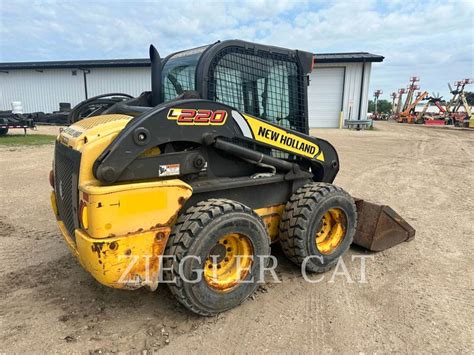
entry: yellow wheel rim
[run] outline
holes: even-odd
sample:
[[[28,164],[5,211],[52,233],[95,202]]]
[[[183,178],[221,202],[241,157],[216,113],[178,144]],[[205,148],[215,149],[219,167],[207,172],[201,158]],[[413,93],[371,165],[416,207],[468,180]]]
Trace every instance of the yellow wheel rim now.
[[[320,253],[327,255],[333,253],[343,240],[346,233],[346,219],[345,215],[342,210],[336,208],[332,208],[327,211],[322,218],[321,222],[321,226],[320,230],[316,233],[316,246]]]
[[[249,272],[253,262],[253,250],[252,245],[247,236],[236,233],[223,236],[210,251],[204,266],[204,278],[208,285],[216,290],[225,292],[231,289],[241,281],[245,279]]]

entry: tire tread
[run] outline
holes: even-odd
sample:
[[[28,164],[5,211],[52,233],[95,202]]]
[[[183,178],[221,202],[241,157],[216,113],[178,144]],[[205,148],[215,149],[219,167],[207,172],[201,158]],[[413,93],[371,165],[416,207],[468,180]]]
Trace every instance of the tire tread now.
[[[164,253],[164,255],[171,256],[176,255],[176,262],[170,258],[165,258],[164,265],[168,270],[164,271],[164,276],[168,283],[169,288],[171,292],[178,300],[182,304],[191,311],[204,316],[212,316],[216,313],[206,311],[195,306],[186,296],[183,282],[179,276],[179,264],[184,257],[188,255],[188,250],[201,230],[211,221],[216,218],[230,212],[242,212],[254,215],[261,221],[257,214],[250,208],[236,201],[225,199],[210,199],[208,200],[199,202],[195,205],[190,207],[181,215],[178,218],[169,237]],[[175,279],[175,284],[168,281]]]
[[[300,266],[308,255],[305,245],[305,234],[309,226],[308,224],[312,213],[318,204],[330,193],[343,196],[352,200],[351,196],[341,188],[331,184],[319,182],[317,183],[310,183],[303,186],[296,191],[291,197],[285,206],[280,223],[280,244],[285,255],[294,263]],[[310,267],[310,271],[319,272],[324,272],[330,269],[334,265],[330,264],[325,266],[317,266],[313,264],[306,264]],[[356,211],[355,202],[351,205],[356,216]],[[351,239],[355,231],[352,231],[349,236]]]

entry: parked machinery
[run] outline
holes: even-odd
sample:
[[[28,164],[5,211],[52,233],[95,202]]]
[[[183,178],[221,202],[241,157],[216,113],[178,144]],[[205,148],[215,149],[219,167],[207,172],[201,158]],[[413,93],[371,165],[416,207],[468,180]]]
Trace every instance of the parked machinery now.
[[[403,100],[403,96],[406,92],[406,88],[402,88],[398,90],[398,92],[396,104],[394,108],[392,108],[392,112],[393,112],[390,118],[398,121],[400,111],[401,111],[402,104]]]
[[[392,92],[390,96],[392,99],[392,106],[391,111],[392,115],[395,113],[397,108],[396,107],[396,103],[397,97],[398,97],[396,92]]]
[[[374,106],[375,104],[374,112],[371,119],[378,120],[386,119],[383,114],[378,112],[378,100],[381,94],[383,94],[383,91],[379,89],[377,89],[374,93]]]
[[[418,83],[420,78],[416,76],[410,77],[410,82],[407,88],[407,96],[404,104],[402,109],[400,105],[402,101],[401,96],[405,92],[403,88],[399,90],[399,104],[397,108],[397,112],[393,117],[400,123],[413,123],[417,122],[417,116],[415,112],[416,105],[423,100],[428,96],[428,92],[419,92],[414,101],[413,99],[415,96],[415,91],[420,89]]]
[[[464,92],[465,86],[474,82],[470,79],[465,79],[460,81],[455,82],[454,85],[456,85],[456,89],[453,90],[450,84],[448,83],[449,90],[453,96],[449,103],[447,104],[446,109],[452,122],[456,126],[461,126],[463,127],[474,126],[474,119],[471,108],[466,99]],[[463,107],[465,111],[460,111],[461,107]]]
[[[279,239],[284,253],[296,264],[314,272],[322,272],[334,266],[353,241],[371,250],[382,250],[413,238],[415,231],[392,209],[357,199],[332,184],[339,170],[338,153],[329,142],[309,135],[307,101],[308,74],[312,69],[313,57],[311,53],[232,40],[174,53],[162,60],[154,47],[150,47],[152,91],[115,104],[97,116],[79,120],[61,132],[56,142],[53,170],[49,177],[54,190],[51,201],[60,229],[69,246],[84,267],[102,284],[122,289],[156,288],[160,280],[167,282],[172,294],[188,309],[202,315],[213,315],[237,306],[255,291],[270,251],[270,243]]]
[[[28,128],[35,129],[35,121],[27,116],[23,115],[23,110],[21,102],[15,101],[12,104],[12,111],[0,111],[0,136],[6,135],[10,129],[23,129],[25,134]]]
[[[410,78],[410,82],[408,86],[407,87],[407,96],[404,104],[403,107],[399,112],[401,112],[406,111],[406,110],[412,103],[415,91],[420,89],[419,84],[420,78],[415,76]]]
[[[400,112],[398,120],[399,123],[424,123],[422,122],[417,122],[417,116],[415,112],[416,105],[426,98],[428,96],[428,92],[424,91],[424,92],[419,93],[414,101],[409,104],[402,112]],[[412,98],[413,96],[413,92],[412,94]]]
[[[415,91],[419,89],[419,77],[414,76],[410,78],[410,82],[406,89],[398,89],[398,96],[394,91],[391,95],[392,99],[392,113],[391,117],[401,123],[423,123],[440,125],[449,124],[454,124],[455,126],[470,127],[474,127],[474,115],[468,102],[464,91],[466,86],[473,83],[474,81],[470,79],[465,79],[454,82],[455,89],[448,83],[451,94],[454,95],[444,108],[442,104],[442,97],[438,94],[433,94],[430,98],[426,91],[418,93],[415,99]],[[417,103],[427,100],[420,112],[416,113],[415,111]],[[440,110],[436,113],[428,112],[430,105],[434,105]],[[402,106],[403,96],[406,92],[407,96]]]
[[[433,92],[433,96],[429,97],[425,97],[426,102],[422,109],[416,116],[416,123],[422,123],[431,122],[432,125],[436,123],[433,121],[437,121],[436,124],[444,124],[447,117],[447,112],[445,108],[441,104],[442,96],[439,95],[439,92],[436,96]],[[427,113],[428,108],[433,104],[439,109],[439,113],[435,114],[431,113]]]
[[[72,109],[68,115],[68,123],[71,124],[76,122],[87,117],[96,116],[100,115],[106,110],[112,106],[118,103],[132,98],[132,96],[127,94],[121,93],[113,93],[109,94],[105,94],[96,96],[88,99],[79,103]]]
[[[448,112],[452,112],[455,111],[450,109],[456,107],[459,101],[460,97],[460,91],[464,89],[463,85],[463,81],[457,81],[453,83],[456,87],[454,90],[449,82],[448,85],[451,94],[453,95],[448,104],[447,102],[446,108]],[[465,82],[464,85],[465,87]]]

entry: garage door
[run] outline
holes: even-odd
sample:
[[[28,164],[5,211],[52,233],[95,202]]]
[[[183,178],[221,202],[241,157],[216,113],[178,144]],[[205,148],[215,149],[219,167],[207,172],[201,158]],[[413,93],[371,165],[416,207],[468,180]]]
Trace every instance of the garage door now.
[[[310,75],[310,85],[308,88],[309,127],[339,127],[339,114],[341,110],[344,82],[344,68],[315,68]]]

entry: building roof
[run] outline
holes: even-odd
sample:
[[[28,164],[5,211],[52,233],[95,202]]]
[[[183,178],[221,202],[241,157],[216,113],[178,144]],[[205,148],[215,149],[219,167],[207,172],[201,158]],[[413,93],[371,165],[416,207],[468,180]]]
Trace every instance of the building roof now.
[[[100,68],[123,67],[146,67],[150,66],[150,59],[107,59],[105,60],[83,60],[61,61],[51,61],[29,62],[8,62],[0,63],[0,70],[29,69],[37,70],[48,69],[77,69]]]
[[[107,59],[105,60],[83,60],[61,61],[18,62],[8,62],[0,63],[0,71],[24,69],[36,70],[51,69],[78,69],[101,68],[126,67],[146,67],[150,66],[150,59]],[[365,52],[355,52],[351,53],[327,53],[315,54],[315,63],[331,63],[354,62],[382,62],[385,57]]]
[[[384,56],[373,54],[366,52],[352,52],[348,53],[315,53],[315,63],[332,63],[353,62],[381,62],[384,60]]]

